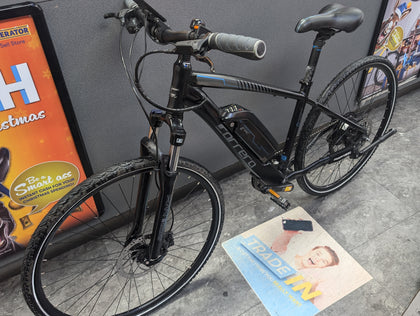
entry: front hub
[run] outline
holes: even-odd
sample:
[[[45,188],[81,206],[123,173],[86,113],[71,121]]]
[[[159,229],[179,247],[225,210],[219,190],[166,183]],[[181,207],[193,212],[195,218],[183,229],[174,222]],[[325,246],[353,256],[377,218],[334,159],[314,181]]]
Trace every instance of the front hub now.
[[[174,245],[174,240],[172,231],[165,233],[160,254],[157,258],[150,258],[151,251],[150,247],[151,235],[148,235],[133,239],[120,253],[117,259],[116,269],[120,275],[129,278],[139,277],[144,272],[158,263],[166,256],[170,247]]]

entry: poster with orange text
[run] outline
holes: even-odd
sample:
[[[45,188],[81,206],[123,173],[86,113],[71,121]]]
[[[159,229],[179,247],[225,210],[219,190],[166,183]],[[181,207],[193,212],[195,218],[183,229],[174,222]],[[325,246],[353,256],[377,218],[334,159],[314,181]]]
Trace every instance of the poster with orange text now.
[[[65,113],[52,71],[57,71],[51,68],[34,17],[29,14],[0,20],[0,193],[0,259],[25,248],[35,228],[56,202],[86,177],[85,173],[73,135]],[[92,210],[83,210],[79,216],[88,218],[92,216]]]

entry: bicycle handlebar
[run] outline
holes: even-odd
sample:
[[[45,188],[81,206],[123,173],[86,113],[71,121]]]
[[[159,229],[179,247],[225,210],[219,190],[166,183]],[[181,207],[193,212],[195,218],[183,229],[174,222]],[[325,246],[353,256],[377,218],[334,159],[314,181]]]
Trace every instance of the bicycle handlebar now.
[[[219,50],[223,52],[233,54],[247,59],[258,60],[263,58],[266,52],[266,46],[264,41],[255,38],[238,35],[222,33],[213,33],[204,28],[204,33],[199,31],[199,28],[193,28],[189,31],[173,31],[166,23],[166,19],[143,0],[124,0],[126,6],[130,9],[135,10],[135,14],[139,22],[138,27],[133,29],[139,29],[146,24],[147,32],[152,39],[161,44],[173,43],[198,40],[200,41],[200,51],[194,53],[202,53],[208,50],[213,49]],[[191,53],[195,50],[191,48]],[[208,39],[205,41],[201,40]]]
[[[212,49],[217,49],[224,52],[234,54],[245,58],[250,59],[258,60],[263,58],[266,52],[266,46],[264,41],[255,38],[238,35],[222,33],[212,33],[209,37],[209,47]]]
[[[150,26],[149,31],[149,35],[160,43],[162,44],[175,43],[181,41],[191,40],[196,39],[196,34],[192,31],[174,31],[167,25],[161,21],[157,21]]]

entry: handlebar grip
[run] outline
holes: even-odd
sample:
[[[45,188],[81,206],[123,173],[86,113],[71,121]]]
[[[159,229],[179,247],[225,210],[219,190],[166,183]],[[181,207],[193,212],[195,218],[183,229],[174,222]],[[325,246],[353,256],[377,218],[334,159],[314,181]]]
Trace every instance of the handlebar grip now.
[[[255,38],[238,35],[222,33],[212,33],[209,37],[209,47],[212,49],[217,49],[227,53],[233,54],[242,57],[249,59],[257,60],[261,59],[265,56],[266,50],[266,45],[264,41]]]

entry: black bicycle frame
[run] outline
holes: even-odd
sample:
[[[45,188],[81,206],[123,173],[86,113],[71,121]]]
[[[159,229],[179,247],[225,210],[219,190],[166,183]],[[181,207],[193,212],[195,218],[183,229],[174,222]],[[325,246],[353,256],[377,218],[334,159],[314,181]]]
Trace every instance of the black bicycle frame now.
[[[328,114],[329,116],[347,124],[363,132],[364,128],[352,122],[322,105],[306,98],[302,93],[274,88],[270,87],[271,91],[267,93],[297,100],[296,105],[284,147],[280,150],[279,144],[270,142],[272,146],[279,148],[279,150],[263,160],[252,151],[246,141],[233,132],[233,127],[229,126],[223,116],[223,112],[204,92],[198,89],[190,89],[190,95],[200,96],[200,102],[203,106],[193,111],[198,115],[214,130],[219,137],[237,158],[255,175],[262,180],[269,186],[278,186],[316,168],[350,152],[352,149],[346,149],[321,159],[302,170],[288,174],[287,169],[291,162],[291,156],[306,103],[317,107],[322,111]],[[230,76],[222,76],[218,75],[212,87],[219,88],[218,80],[223,79],[227,82],[239,82],[243,83],[243,79]],[[198,79],[196,84],[202,86],[203,81],[199,78],[203,78],[207,81],[211,80],[212,74],[200,73],[195,72],[193,76]],[[252,89],[269,88],[253,81],[248,81],[251,88],[237,88],[241,90],[252,91],[257,91]],[[270,139],[275,139],[261,123],[256,126],[259,131],[264,130],[265,138]],[[255,143],[258,143],[258,137],[254,134]],[[204,86],[209,87],[209,82]]]
[[[182,126],[183,112],[189,108],[194,110],[216,133],[231,151],[250,171],[268,187],[280,186],[293,179],[320,166],[341,158],[350,153],[351,149],[347,148],[319,160],[304,169],[293,172],[288,171],[292,160],[291,157],[304,111],[307,104],[317,108],[332,118],[347,124],[356,130],[366,133],[364,128],[343,116],[308,98],[313,76],[316,68],[321,50],[327,39],[331,37],[334,33],[325,32],[318,34],[314,42],[304,79],[301,80],[301,88],[299,92],[278,88],[247,79],[234,76],[192,71],[190,60],[191,55],[179,55],[173,69],[173,75],[167,112],[152,112],[151,121],[157,124],[151,128],[157,128],[159,120],[167,122],[171,132],[171,153],[169,159],[163,159],[160,163],[160,180],[161,190],[151,240],[150,259],[156,262],[165,251],[162,247],[164,236],[164,230],[171,203],[179,150],[185,140],[185,132]],[[229,89],[255,92],[290,98],[297,101],[284,147],[282,149],[272,135],[258,119],[250,112],[243,109],[231,112],[219,107],[202,91],[202,87]],[[155,154],[158,149],[152,146],[153,141],[147,138],[142,140],[142,149],[144,153]],[[146,202],[144,195],[139,194],[139,198],[136,211],[145,214]],[[141,234],[141,229],[143,218],[139,216],[139,223],[130,234],[131,239]],[[151,180],[144,176],[141,183],[144,185]]]
[[[278,186],[318,167],[333,161],[350,153],[351,148],[346,148],[313,163],[304,169],[293,172],[288,171],[291,163],[292,152],[295,144],[305,108],[307,104],[317,108],[332,118],[346,124],[362,133],[366,133],[365,128],[333,111],[322,104],[308,98],[314,74],[321,50],[326,41],[332,34],[320,34],[315,39],[306,71],[305,76],[301,81],[301,88],[299,92],[268,85],[251,80],[234,76],[192,71],[187,67],[178,70],[185,72],[184,76],[187,80],[189,89],[185,89],[184,100],[188,102],[188,106],[202,104],[199,108],[194,110],[216,133],[231,151],[255,176],[263,181],[267,186]],[[297,100],[285,143],[282,150],[271,134],[258,119],[252,118],[251,126],[242,127],[242,133],[248,133],[243,137],[236,132],[237,124],[242,124],[246,120],[245,113],[239,113],[227,115],[200,89],[204,87],[248,91],[273,95]],[[268,157],[262,153],[272,153]],[[257,151],[262,150],[260,155]],[[277,147],[277,151],[272,150]]]

